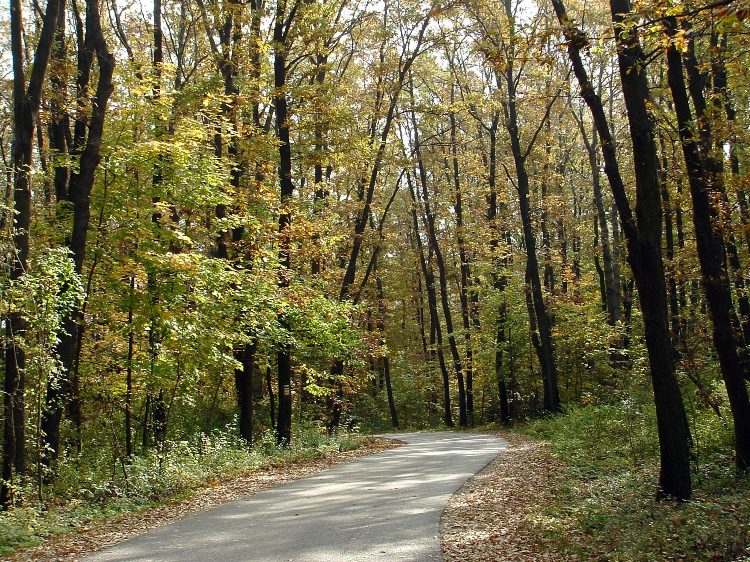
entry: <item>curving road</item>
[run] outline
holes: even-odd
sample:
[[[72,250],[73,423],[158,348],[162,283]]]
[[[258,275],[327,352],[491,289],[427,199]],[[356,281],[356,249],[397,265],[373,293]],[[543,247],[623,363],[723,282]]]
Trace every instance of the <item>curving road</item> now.
[[[442,559],[438,527],[441,514],[449,498],[466,480],[493,459],[505,446],[503,439],[477,434],[440,432],[393,434],[387,436],[405,441],[407,445],[353,461],[315,476],[287,484],[176,522],[98,553],[87,561],[250,561],[353,562],[378,560],[427,561]]]

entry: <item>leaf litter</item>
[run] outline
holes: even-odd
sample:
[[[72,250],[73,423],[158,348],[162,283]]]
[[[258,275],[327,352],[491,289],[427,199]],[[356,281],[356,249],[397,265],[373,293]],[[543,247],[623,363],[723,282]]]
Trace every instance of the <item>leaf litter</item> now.
[[[548,444],[517,434],[502,432],[496,434],[507,441],[507,447],[481,471],[472,477],[451,499],[442,516],[440,526],[444,559],[448,562],[480,561],[485,562],[542,562],[562,560],[559,553],[550,553],[549,545],[542,544],[543,540],[533,529],[533,519],[544,507],[555,479],[560,477],[563,466],[552,454]]]

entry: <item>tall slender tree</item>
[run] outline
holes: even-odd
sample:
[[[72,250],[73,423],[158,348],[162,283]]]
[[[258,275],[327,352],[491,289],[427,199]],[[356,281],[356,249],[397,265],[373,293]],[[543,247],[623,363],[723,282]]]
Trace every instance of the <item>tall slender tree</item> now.
[[[68,174],[69,180],[65,189],[58,185],[59,192],[64,192],[73,209],[72,229],[67,243],[74,261],[76,274],[82,275],[91,217],[91,195],[95,180],[95,173],[101,160],[101,149],[108,101],[113,89],[112,79],[115,66],[115,58],[109,51],[102,28],[99,4],[94,1],[86,1],[85,38],[78,54],[78,101],[79,109],[75,124],[73,156],[78,156],[75,168]],[[63,330],[59,335],[58,351],[62,366],[61,376],[48,382],[46,397],[46,406],[41,425],[44,436],[45,450],[49,451],[52,459],[57,458],[60,448],[60,423],[63,411],[66,406],[77,433],[76,441],[80,448],[81,406],[78,373],[76,366],[78,345],[83,329],[82,309],[78,307],[73,309],[63,323]],[[88,96],[90,76],[94,59],[98,65],[97,84],[89,109],[84,101]],[[58,116],[58,120],[64,122],[64,116]]]
[[[684,499],[691,496],[691,486],[689,449],[690,435],[681,394],[675,372],[668,321],[665,275],[661,252],[662,217],[657,158],[652,119],[648,109],[649,92],[642,50],[638,34],[625,31],[630,6],[627,0],[611,0],[610,5],[618,49],[618,60],[633,148],[636,177],[636,208],[633,214],[620,171],[615,146],[601,100],[592,86],[580,55],[581,50],[588,45],[588,38],[569,18],[562,0],[551,0],[566,39],[568,54],[584,100],[589,108],[600,138],[606,173],[618,211],[627,243],[629,261],[638,290],[644,319],[649,362],[656,406],[661,458],[659,493]]]

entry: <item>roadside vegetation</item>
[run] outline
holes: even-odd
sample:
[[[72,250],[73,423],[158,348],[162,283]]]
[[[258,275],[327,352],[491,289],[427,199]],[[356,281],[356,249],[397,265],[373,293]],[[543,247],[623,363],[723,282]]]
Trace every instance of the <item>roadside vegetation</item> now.
[[[236,431],[233,427],[191,440],[165,442],[170,454],[155,452],[137,457],[128,463],[104,456],[84,456],[79,459],[63,459],[60,476],[46,492],[47,501],[39,502],[33,486],[18,491],[18,495],[24,497],[23,503],[12,510],[0,513],[0,556],[7,556],[17,550],[33,547],[52,537],[68,533],[76,533],[103,520],[135,513],[141,513],[182,502],[204,489],[259,473],[302,466],[321,459],[335,461],[340,453],[372,445],[373,440],[356,432],[341,431],[335,436],[329,436],[317,428],[309,426],[300,429],[292,447],[277,447],[273,431],[264,433],[252,449],[236,436]],[[283,470],[270,478],[282,480]]]
[[[711,411],[697,411],[692,425],[694,490],[692,499],[686,502],[657,501],[653,495],[643,494],[644,482],[651,482],[655,490],[658,477],[658,443],[651,430],[654,423],[653,407],[624,402],[616,405],[590,405],[572,408],[561,416],[531,422],[520,427],[523,434],[548,442],[555,457],[562,461],[560,472],[546,479],[550,487],[544,503],[526,517],[527,532],[548,552],[556,553],[559,559],[640,561],[667,560],[747,560],[750,553],[750,478],[736,474],[731,453],[731,430]]]

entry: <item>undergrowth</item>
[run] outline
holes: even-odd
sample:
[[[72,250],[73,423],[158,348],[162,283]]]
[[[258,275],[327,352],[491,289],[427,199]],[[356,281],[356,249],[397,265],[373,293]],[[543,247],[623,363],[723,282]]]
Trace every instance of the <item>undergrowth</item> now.
[[[311,426],[299,431],[291,447],[276,446],[274,433],[269,431],[259,436],[251,449],[235,435],[233,428],[198,436],[192,440],[168,441],[161,452],[153,450],[129,460],[113,458],[93,453],[77,460],[63,458],[58,468],[58,478],[44,490],[41,500],[36,489],[30,482],[27,488],[18,491],[22,500],[18,506],[0,514],[0,556],[41,544],[47,537],[75,530],[95,520],[129,512],[134,512],[185,496],[207,484],[270,466],[282,466],[358,448],[366,439],[355,432],[343,432],[330,437],[318,428]]]
[[[656,500],[658,473],[658,451],[653,408],[625,401],[612,405],[591,405],[570,409],[563,415],[529,423],[520,429],[523,433],[549,442],[555,455],[564,460],[567,467],[563,473],[551,476],[553,489],[544,510],[529,515],[527,522],[532,533],[552,552],[562,558],[586,560],[638,561],[675,560],[746,561],[750,552],[750,476],[737,476],[733,467],[731,429],[711,411],[700,411],[692,414],[693,460],[693,500],[682,503]]]

